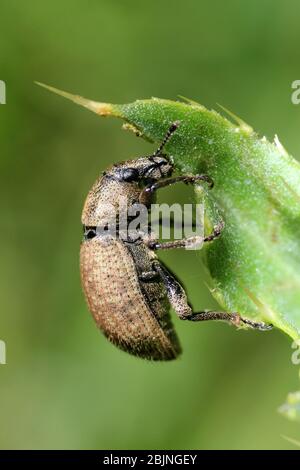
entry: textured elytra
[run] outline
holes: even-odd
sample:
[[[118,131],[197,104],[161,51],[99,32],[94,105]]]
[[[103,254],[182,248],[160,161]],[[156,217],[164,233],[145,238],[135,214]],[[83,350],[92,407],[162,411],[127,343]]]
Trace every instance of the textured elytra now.
[[[176,358],[180,351],[179,343],[171,322],[165,288],[161,281],[149,282],[141,284],[139,280],[137,268],[141,270],[150,271],[155,254],[142,245],[129,248],[120,240],[107,235],[83,242],[81,246],[80,258],[82,285],[91,312],[98,326],[111,342],[125,351],[140,357],[152,360],[168,360]]]

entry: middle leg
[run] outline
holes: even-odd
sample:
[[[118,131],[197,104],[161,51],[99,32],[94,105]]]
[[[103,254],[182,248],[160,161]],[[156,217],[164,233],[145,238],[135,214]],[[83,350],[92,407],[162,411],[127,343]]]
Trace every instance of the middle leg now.
[[[155,250],[162,249],[185,248],[190,248],[200,245],[204,242],[208,242],[212,241],[220,236],[224,227],[224,222],[220,222],[214,229],[212,233],[206,237],[196,236],[178,240],[174,240],[167,242],[160,242],[156,240],[151,239],[144,239],[144,241],[150,249]]]

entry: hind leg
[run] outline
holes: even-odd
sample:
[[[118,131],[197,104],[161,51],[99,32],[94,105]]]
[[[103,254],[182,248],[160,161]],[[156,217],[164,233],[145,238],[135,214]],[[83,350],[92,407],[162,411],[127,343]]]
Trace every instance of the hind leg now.
[[[192,309],[188,303],[186,294],[182,286],[168,270],[157,260],[153,265],[153,269],[158,272],[166,288],[169,301],[179,318],[183,320],[197,321],[220,320],[226,321],[236,326],[243,324],[259,330],[268,330],[272,328],[272,325],[268,325],[263,323],[253,321],[242,317],[237,313],[230,313],[214,311],[205,311],[193,313]]]

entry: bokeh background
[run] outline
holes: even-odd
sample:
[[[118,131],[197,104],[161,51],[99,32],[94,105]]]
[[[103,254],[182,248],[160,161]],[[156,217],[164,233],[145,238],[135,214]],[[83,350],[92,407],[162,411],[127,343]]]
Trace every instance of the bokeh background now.
[[[0,338],[7,343],[7,365],[0,366],[0,448],[192,449],[295,448],[281,436],[300,438],[300,426],[287,421],[276,412],[288,392],[298,388],[298,369],[291,364],[291,341],[281,333],[238,332],[224,324],[186,324],[174,319],[184,350],[182,357],[174,363],[147,363],[121,352],[109,344],[97,330],[87,309],[80,287],[78,254],[82,233],[80,218],[83,201],[93,181],[109,163],[150,152],[155,147],[121,130],[119,121],[100,118],[34,85],[37,80],[101,101],[121,103],[152,96],[176,99],[178,95],[188,96],[211,108],[221,103],[249,122],[258,132],[272,139],[275,132],[293,156],[300,156],[299,124],[300,108],[291,103],[291,82],[299,78],[299,22],[300,6],[298,1],[262,0],[242,1],[188,0],[184,2],[88,0],[54,0],[50,2],[1,0],[0,78],[7,84],[7,104],[0,107],[0,285],[1,297]],[[206,276],[197,253],[182,250],[160,256],[184,282],[195,310],[217,307],[206,286]],[[160,200],[187,202],[192,196],[184,187],[162,190]]]

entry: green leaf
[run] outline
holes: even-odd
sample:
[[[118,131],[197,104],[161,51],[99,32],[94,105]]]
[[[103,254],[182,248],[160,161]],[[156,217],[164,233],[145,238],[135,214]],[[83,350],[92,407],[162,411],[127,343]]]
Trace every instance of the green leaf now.
[[[234,123],[192,101],[185,103],[153,98],[123,105],[114,105],[92,101],[47,87],[51,90],[62,95],[102,116],[114,116],[124,120],[127,128],[154,142],[160,143],[171,122],[179,120],[181,125],[167,146],[167,152],[174,157],[175,167],[179,173],[207,173],[215,182],[214,189],[204,196],[205,200],[208,231],[220,217],[225,221],[225,228],[221,238],[202,250],[204,261],[210,270],[213,294],[223,308],[228,311],[238,311],[241,315],[259,321],[271,323],[295,339],[300,336],[300,164],[284,150],[276,136],[273,144],[255,134],[250,127],[231,113]],[[196,200],[203,199],[203,192],[196,188]]]

